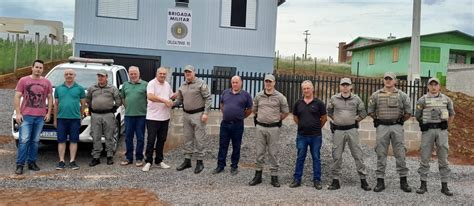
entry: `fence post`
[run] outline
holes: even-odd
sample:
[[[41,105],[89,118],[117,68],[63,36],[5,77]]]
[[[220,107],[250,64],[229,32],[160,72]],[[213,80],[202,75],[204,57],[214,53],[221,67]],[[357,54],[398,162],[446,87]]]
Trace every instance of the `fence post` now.
[[[296,58],[296,54],[294,54],[293,59],[293,74],[295,74],[295,68]]]
[[[17,71],[17,67],[18,51],[18,45],[19,37],[19,33],[16,33],[15,38],[15,47],[14,62],[14,73],[15,75]]]
[[[314,76],[318,75],[317,74],[317,57],[313,58],[315,59],[315,63],[314,72]]]
[[[36,32],[35,35],[35,59],[38,59],[39,55],[39,32]]]
[[[53,36],[50,35],[49,37],[51,38],[50,45],[50,62],[53,62]]]
[[[279,51],[277,51],[276,62],[276,67],[277,71],[276,74],[278,72],[279,68]]]

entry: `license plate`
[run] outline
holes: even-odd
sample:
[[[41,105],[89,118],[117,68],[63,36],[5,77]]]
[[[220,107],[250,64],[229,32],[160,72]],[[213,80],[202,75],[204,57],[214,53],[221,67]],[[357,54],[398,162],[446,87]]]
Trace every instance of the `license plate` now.
[[[41,134],[41,136],[46,137],[57,137],[57,133],[53,131],[43,131]]]

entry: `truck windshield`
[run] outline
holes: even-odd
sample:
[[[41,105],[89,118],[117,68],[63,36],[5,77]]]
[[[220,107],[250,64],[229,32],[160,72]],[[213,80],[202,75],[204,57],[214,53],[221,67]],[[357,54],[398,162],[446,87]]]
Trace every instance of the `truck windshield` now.
[[[97,83],[97,74],[98,70],[90,69],[73,69],[76,73],[75,82],[77,83],[86,89],[91,86]],[[64,70],[67,68],[56,68],[50,73],[49,74],[46,78],[51,81],[52,85],[55,86],[59,85],[64,83]],[[112,74],[109,70],[108,73],[108,83],[112,85]]]

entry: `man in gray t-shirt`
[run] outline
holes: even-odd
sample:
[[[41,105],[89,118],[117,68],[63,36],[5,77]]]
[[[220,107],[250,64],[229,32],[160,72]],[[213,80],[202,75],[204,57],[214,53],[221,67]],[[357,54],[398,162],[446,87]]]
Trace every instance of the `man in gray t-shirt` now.
[[[87,91],[86,100],[89,110],[91,113],[91,135],[93,138],[93,149],[92,154],[93,158],[89,165],[92,167],[100,164],[100,156],[103,149],[101,139],[103,135],[105,137],[105,141],[107,156],[107,165],[113,165],[114,145],[114,133],[116,125],[116,121],[114,113],[117,108],[122,105],[122,100],[119,94],[119,90],[115,86],[108,84],[107,80],[108,76],[107,72],[102,69],[97,74],[98,83],[89,87]]]
[[[197,159],[196,166],[194,172],[196,174],[200,173],[204,168],[203,161],[205,154],[203,139],[207,136],[206,127],[212,99],[208,85],[203,80],[199,79],[195,76],[195,70],[193,66],[187,65],[184,69],[186,82],[178,89],[177,98],[173,106],[178,106],[182,104],[184,113],[183,116],[183,131],[185,140],[184,147],[184,153],[185,159],[183,163],[175,169],[179,171],[192,167],[191,162],[191,158],[194,154]]]
[[[264,83],[265,89],[258,93],[254,99],[253,106],[253,113],[257,116],[256,121],[256,135],[255,140],[257,152],[256,169],[255,177],[248,184],[252,186],[262,183],[262,172],[264,163],[265,163],[264,159],[266,151],[268,150],[271,175],[271,184],[275,187],[280,187],[278,179],[278,174],[279,166],[278,159],[276,155],[279,145],[278,145],[280,129],[282,120],[286,118],[289,113],[289,109],[286,97],[275,89],[275,78],[272,74],[265,75]]]
[[[336,190],[340,188],[339,178],[341,177],[342,154],[343,154],[346,142],[347,142],[356,165],[361,182],[361,188],[367,191],[371,190],[366,180],[367,170],[363,160],[363,153],[360,147],[359,142],[358,123],[366,117],[367,115],[363,101],[356,95],[351,93],[352,85],[351,78],[342,78],[340,82],[340,93],[332,96],[327,107],[328,116],[332,119],[331,124],[331,130],[333,134],[333,141],[332,154],[333,158],[332,167],[333,180],[331,185],[328,188],[328,190]]]

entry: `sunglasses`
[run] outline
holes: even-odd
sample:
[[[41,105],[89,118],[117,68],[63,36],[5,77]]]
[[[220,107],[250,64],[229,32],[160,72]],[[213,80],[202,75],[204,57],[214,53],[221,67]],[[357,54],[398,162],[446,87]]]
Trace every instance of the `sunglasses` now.
[[[263,82],[268,83],[272,83],[272,81],[270,80],[266,80]]]
[[[393,79],[389,77],[385,77],[384,80],[388,81],[393,80]]]

